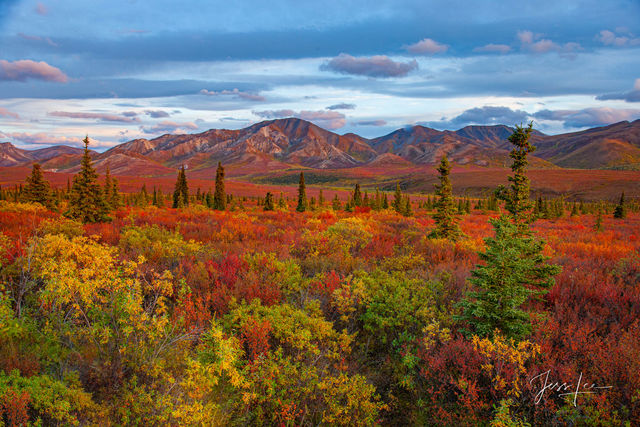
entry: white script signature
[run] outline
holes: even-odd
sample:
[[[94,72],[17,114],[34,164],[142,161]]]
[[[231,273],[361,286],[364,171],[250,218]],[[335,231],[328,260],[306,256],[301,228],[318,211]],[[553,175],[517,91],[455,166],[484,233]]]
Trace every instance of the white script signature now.
[[[614,388],[611,386],[599,386],[594,383],[589,383],[583,380],[583,375],[581,371],[577,382],[575,385],[571,383],[555,381],[556,382],[549,380],[550,370],[549,370],[530,379],[530,384],[539,379],[542,387],[536,395],[534,401],[536,405],[540,403],[544,397],[546,392],[552,393],[556,392],[557,396],[573,396],[573,405],[577,407],[577,401],[578,395],[589,394],[594,394],[602,390]]]

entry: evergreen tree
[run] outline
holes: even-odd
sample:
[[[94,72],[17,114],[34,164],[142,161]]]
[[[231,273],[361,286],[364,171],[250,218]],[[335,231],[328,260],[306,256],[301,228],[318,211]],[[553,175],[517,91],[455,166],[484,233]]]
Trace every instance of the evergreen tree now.
[[[188,186],[186,178],[185,169],[184,164],[179,171],[175,185],[173,196],[173,208],[181,208],[187,206],[189,202]]]
[[[287,210],[288,208],[286,201],[285,201],[283,193],[281,191],[280,196],[278,202],[278,208]]]
[[[213,205],[213,209],[218,210],[226,210],[227,197],[225,191],[225,185],[224,181],[225,173],[223,167],[219,161],[216,173],[215,186]]]
[[[105,181],[103,189],[104,187],[103,193],[104,191],[104,199],[107,206],[109,210],[113,210],[114,208],[111,203],[112,201],[112,194],[113,186],[109,167],[107,166],[105,174]]]
[[[354,192],[352,198],[352,202],[353,206],[358,207],[362,206],[363,204],[363,200],[359,182],[355,184]]]
[[[110,208],[114,210],[119,209],[122,205],[122,201],[121,196],[119,190],[119,183],[117,179],[113,178],[111,180],[112,183],[111,186],[112,187],[109,193],[110,198],[109,203]]]
[[[403,196],[400,187],[399,182],[397,182],[396,185],[396,189],[394,195],[394,199],[392,203],[392,206],[396,212],[401,213],[403,208],[404,208],[403,203]]]
[[[623,191],[622,193],[618,204],[615,208],[613,215],[614,218],[618,219],[622,219],[626,218],[627,215],[625,201],[625,196]]]
[[[31,175],[26,178],[26,182],[20,197],[21,200],[25,202],[32,202],[39,203],[49,209],[53,209],[54,203],[52,192],[49,182],[44,179],[40,164],[33,163]]]
[[[305,184],[304,175],[302,171],[300,174],[298,193],[298,204],[296,209],[298,212],[302,212],[306,211],[308,204],[306,194],[306,188]]]
[[[404,206],[403,210],[402,215],[406,217],[410,217],[413,216],[413,211],[410,198],[408,195],[405,199]]]
[[[533,206],[530,200],[530,182],[526,174],[526,169],[528,165],[527,155],[535,151],[536,148],[530,142],[530,137],[533,130],[533,123],[531,123],[525,128],[521,126],[516,126],[516,129],[508,139],[514,147],[510,153],[510,157],[514,160],[511,167],[514,175],[507,178],[512,183],[508,189],[501,186],[498,190],[497,194],[499,198],[505,201],[505,208],[510,214],[513,221],[522,233],[527,234],[531,223],[535,219],[532,210]]]
[[[341,203],[337,194],[336,193],[332,201],[332,209],[335,211],[337,211],[341,209]]]
[[[578,215],[578,207],[576,203],[574,202],[572,206],[572,209],[570,215],[572,217],[574,217]]]
[[[594,231],[599,232],[603,230],[602,219],[602,208],[600,204],[597,209],[596,220],[596,221],[594,225]]]
[[[386,193],[383,193],[382,202],[382,209],[388,209],[389,207],[388,198]]]
[[[526,155],[534,149],[527,141],[532,129],[531,124],[527,130],[518,126],[509,141],[515,146],[512,152],[514,177],[508,177],[512,184],[511,191],[501,191],[509,214],[490,220],[494,228],[494,237],[485,238],[486,251],[478,253],[484,264],[476,266],[470,281],[477,290],[469,293],[459,304],[463,312],[455,319],[465,321],[472,329],[463,331],[468,334],[474,333],[480,336],[492,336],[495,330],[501,331],[506,337],[520,339],[529,334],[531,330],[529,313],[523,309],[523,305],[532,297],[545,293],[555,282],[554,276],[562,270],[559,266],[547,264],[548,257],[543,255],[544,242],[533,237],[530,225],[532,218],[528,217],[529,205],[529,185],[524,169],[527,163]]]
[[[73,219],[86,223],[100,222],[109,220],[108,213],[108,207],[105,202],[102,189],[98,182],[98,175],[93,167],[88,147],[89,141],[88,136],[83,141],[85,145],[80,172],[73,177],[73,182],[70,194],[69,207],[65,215]]]
[[[265,211],[272,211],[275,209],[274,204],[274,200],[273,196],[271,192],[267,192],[264,200],[263,209]]]
[[[324,206],[325,202],[324,196],[323,194],[323,190],[321,189],[319,190],[318,203],[319,207],[321,208]]]
[[[379,188],[376,188],[376,192],[373,204],[373,209],[377,211],[381,209],[382,207],[382,202],[380,193]]]
[[[451,167],[449,162],[445,154],[442,158],[438,168],[440,185],[436,185],[436,195],[440,198],[435,202],[436,211],[434,218],[436,224],[436,228],[433,234],[436,237],[448,239],[454,241],[462,235],[458,225],[458,220],[456,216],[456,209],[452,193],[452,187],[449,176]]]

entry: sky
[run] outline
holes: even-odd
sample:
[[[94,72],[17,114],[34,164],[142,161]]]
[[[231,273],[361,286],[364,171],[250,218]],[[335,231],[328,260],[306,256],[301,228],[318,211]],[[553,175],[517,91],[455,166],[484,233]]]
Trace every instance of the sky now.
[[[197,133],[213,128],[238,129],[263,120],[297,116],[338,133],[354,132],[366,137],[382,136],[405,126],[419,125],[454,130],[468,125],[517,124],[533,121],[535,128],[551,135],[640,118],[640,0],[545,0],[514,3],[507,0],[375,0],[327,0],[319,1],[295,0],[176,1],[172,0],[0,0],[0,140],[30,149],[59,144],[78,146],[88,133],[94,149],[102,150],[132,139],[156,137],[166,133]]]

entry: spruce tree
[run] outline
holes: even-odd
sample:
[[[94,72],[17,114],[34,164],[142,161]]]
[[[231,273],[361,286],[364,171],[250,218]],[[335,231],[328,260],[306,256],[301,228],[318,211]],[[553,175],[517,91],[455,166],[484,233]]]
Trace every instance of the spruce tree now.
[[[594,225],[594,231],[599,232],[603,230],[602,217],[602,208],[600,204],[597,209],[596,220],[596,221]]]
[[[397,182],[396,185],[396,189],[394,195],[394,199],[392,203],[392,206],[396,212],[401,213],[403,208],[404,208],[403,203],[403,196],[400,187],[399,182]]]
[[[335,211],[337,211],[341,209],[341,203],[337,194],[336,193],[332,201],[332,209]]]
[[[267,192],[264,200],[263,209],[265,211],[273,211],[275,207],[274,205],[274,201],[273,196],[271,192]]]
[[[286,210],[288,207],[284,197],[283,192],[280,192],[280,196],[278,202],[278,208]]]
[[[413,211],[410,198],[408,195],[405,199],[404,206],[403,210],[402,215],[406,217],[410,217],[413,216]]]
[[[465,322],[469,328],[462,331],[468,335],[473,333],[483,337],[492,336],[497,329],[508,338],[520,339],[526,337],[531,331],[530,314],[522,307],[531,297],[543,294],[556,283],[554,277],[562,268],[547,263],[548,257],[542,254],[545,243],[535,238],[530,227],[532,219],[529,200],[529,185],[524,169],[527,163],[526,155],[534,149],[527,141],[532,129],[531,124],[527,130],[517,126],[515,132],[509,139],[514,146],[511,156],[514,160],[512,167],[515,176],[508,178],[513,183],[510,191],[501,191],[501,195],[505,201],[509,215],[504,214],[490,221],[494,228],[494,236],[485,239],[486,250],[478,254],[484,263],[475,267],[469,280],[476,290],[468,293],[458,306],[462,308],[461,315],[455,316],[456,320]]]
[[[382,209],[388,209],[389,207],[388,198],[386,193],[383,193],[382,202]]]
[[[112,197],[111,193],[113,189],[113,186],[109,167],[107,166],[105,174],[105,180],[103,188],[104,198],[106,204],[109,210],[113,210],[114,208],[111,203],[112,201]]]
[[[434,237],[442,238],[454,241],[460,237],[461,233],[456,215],[456,208],[452,193],[452,186],[449,176],[451,167],[446,155],[442,157],[439,167],[437,169],[440,175],[439,179],[440,183],[435,186],[438,199],[435,203],[436,212],[434,216],[436,227],[433,233]]]
[[[625,201],[625,196],[623,191],[622,193],[618,204],[615,208],[613,215],[614,218],[618,219],[622,219],[626,218],[627,215]]]
[[[363,199],[359,183],[356,183],[355,186],[353,196],[352,198],[353,206],[358,207],[362,206],[363,204]]]
[[[112,187],[109,193],[110,196],[109,205],[111,209],[116,210],[122,206],[122,201],[119,189],[119,184],[118,179],[112,178]]]
[[[301,171],[299,180],[298,197],[298,204],[296,210],[299,212],[303,212],[307,210],[308,204],[306,194],[306,188],[305,184],[304,175]]]
[[[321,189],[319,190],[318,203],[319,207],[321,208],[323,207],[325,203],[325,199],[323,194],[323,190]]]
[[[527,155],[534,152],[536,148],[530,142],[530,137],[533,130],[533,123],[530,123],[527,127],[517,126],[514,132],[508,139],[514,147],[510,153],[510,157],[514,160],[511,167],[514,175],[507,178],[511,183],[510,188],[499,187],[497,194],[499,198],[505,201],[505,209],[509,212],[512,219],[517,228],[524,234],[528,234],[530,229],[529,225],[534,221],[535,217],[532,211],[533,205],[530,199],[530,182],[526,174],[526,169],[528,165]]]
[[[31,175],[26,178],[26,182],[20,197],[21,200],[25,202],[32,202],[41,204],[49,209],[53,209],[54,204],[51,187],[48,181],[44,179],[40,164],[33,163]]]
[[[89,141],[88,136],[83,141],[85,145],[80,171],[73,178],[73,182],[70,194],[68,211],[64,214],[73,219],[86,223],[100,222],[109,220],[108,213],[108,207],[105,202],[102,189],[98,182],[98,175],[93,167],[88,147]]]
[[[224,181],[225,173],[223,167],[219,161],[216,173],[215,184],[214,198],[213,205],[213,209],[218,210],[225,210],[226,208],[227,198],[225,192],[225,186]]]
[[[173,196],[173,208],[181,208],[188,205],[189,201],[188,186],[186,178],[185,169],[184,164],[179,171],[175,185]]]

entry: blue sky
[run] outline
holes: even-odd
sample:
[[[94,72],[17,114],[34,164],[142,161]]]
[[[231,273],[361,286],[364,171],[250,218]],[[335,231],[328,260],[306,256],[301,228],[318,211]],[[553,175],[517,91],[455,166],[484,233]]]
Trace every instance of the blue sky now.
[[[640,2],[636,0],[535,1],[522,5],[507,1],[287,1],[222,1],[59,0],[25,1],[0,0],[0,138],[28,148],[63,143],[77,146],[87,132],[98,149],[136,138],[151,138],[166,133],[199,132],[212,128],[239,128],[266,119],[296,116],[341,133],[355,132],[365,136],[380,136],[403,126],[420,124],[441,129],[457,129],[469,124],[513,124],[534,120],[536,128],[548,133],[559,133],[640,118]]]

